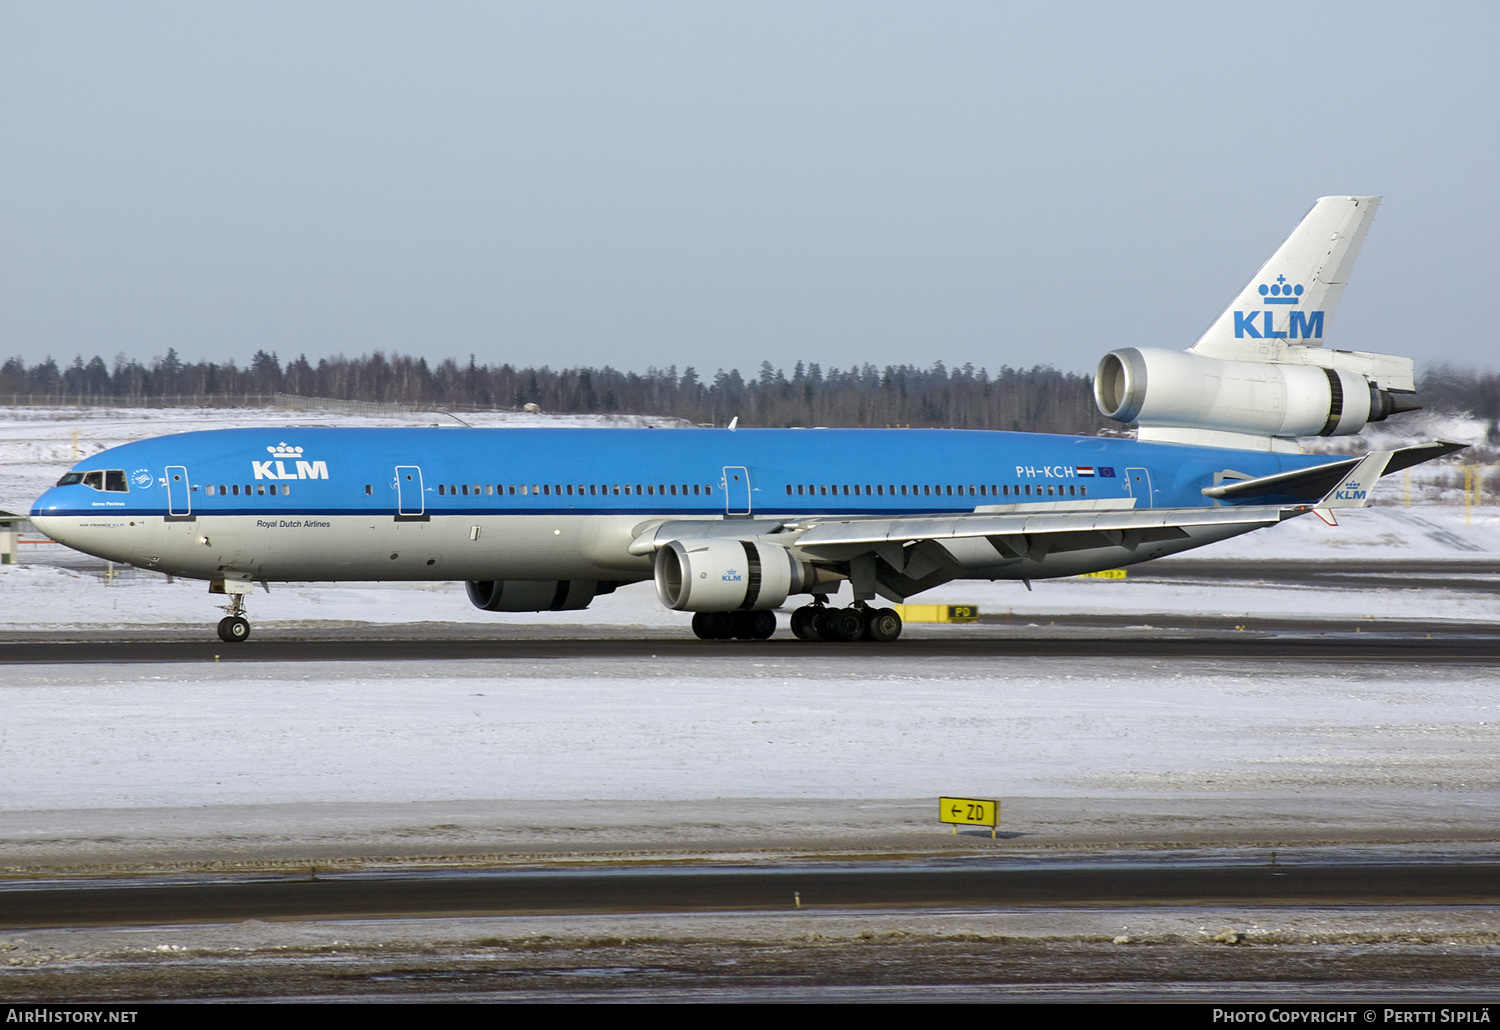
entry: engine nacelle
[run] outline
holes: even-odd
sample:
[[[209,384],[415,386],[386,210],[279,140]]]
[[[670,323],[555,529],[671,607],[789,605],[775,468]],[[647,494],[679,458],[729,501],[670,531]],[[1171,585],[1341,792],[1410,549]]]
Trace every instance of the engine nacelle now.
[[[1101,412],[1112,419],[1141,426],[1209,430],[1263,437],[1330,436],[1356,434],[1368,423],[1380,421],[1395,413],[1416,408],[1408,399],[1384,389],[1360,373],[1320,365],[1224,360],[1193,353],[1151,348],[1125,348],[1110,352],[1100,361],[1094,384],[1095,400]]]
[[[772,609],[781,605],[789,594],[801,591],[803,582],[801,563],[795,560],[786,547],[754,541],[731,539],[705,539],[697,540],[672,540],[655,551],[655,582],[661,604],[679,611],[723,611]]]
[[[466,583],[466,591],[471,602],[480,609],[496,612],[527,612],[579,610],[587,608],[597,594],[611,592],[595,581],[575,580],[571,581],[471,581]]]

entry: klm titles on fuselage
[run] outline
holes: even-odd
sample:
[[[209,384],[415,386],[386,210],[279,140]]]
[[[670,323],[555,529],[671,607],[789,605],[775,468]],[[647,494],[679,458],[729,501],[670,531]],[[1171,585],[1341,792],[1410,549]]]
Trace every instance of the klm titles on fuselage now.
[[[315,479],[329,479],[326,462],[320,460],[314,461],[300,460],[304,449],[300,447],[290,447],[283,442],[276,446],[266,448],[273,458],[263,461],[252,460],[252,466],[255,479],[286,480]],[[289,460],[295,462],[295,471],[288,471],[284,463]]]
[[[1308,311],[1290,310],[1285,330],[1276,330],[1274,324],[1275,310],[1234,312],[1236,338],[1271,339],[1322,339],[1324,312],[1320,310]],[[1291,306],[1299,304],[1304,292],[1304,286],[1287,284],[1284,276],[1278,276],[1276,284],[1260,284],[1258,291],[1266,305]]]

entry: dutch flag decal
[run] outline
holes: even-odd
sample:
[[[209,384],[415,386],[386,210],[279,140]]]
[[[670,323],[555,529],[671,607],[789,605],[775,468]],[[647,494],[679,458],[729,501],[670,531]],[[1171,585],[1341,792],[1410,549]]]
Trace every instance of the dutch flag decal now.
[[[1095,475],[1095,471],[1093,467],[1081,466],[1076,466],[1076,472],[1078,476],[1087,476],[1091,477]]]

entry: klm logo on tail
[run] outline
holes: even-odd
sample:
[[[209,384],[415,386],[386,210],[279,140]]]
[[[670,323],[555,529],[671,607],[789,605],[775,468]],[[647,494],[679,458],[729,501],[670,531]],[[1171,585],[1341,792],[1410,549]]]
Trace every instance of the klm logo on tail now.
[[[251,460],[255,479],[286,480],[317,479],[330,479],[325,461],[302,461],[303,447],[290,447],[283,442],[275,446],[266,448],[273,458],[263,461]],[[289,461],[294,463],[294,470],[289,471],[285,465]]]
[[[1303,285],[1287,283],[1284,275],[1278,275],[1276,283],[1259,285],[1258,291],[1268,309],[1259,311],[1234,311],[1235,338],[1321,340],[1323,335],[1324,311],[1290,310],[1284,329],[1277,330],[1275,326],[1276,307],[1285,306],[1294,307],[1299,304],[1305,291]]]

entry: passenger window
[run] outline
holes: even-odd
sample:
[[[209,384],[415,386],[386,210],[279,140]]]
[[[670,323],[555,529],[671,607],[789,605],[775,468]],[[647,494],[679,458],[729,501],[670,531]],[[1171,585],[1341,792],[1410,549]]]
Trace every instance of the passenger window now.
[[[270,495],[275,496],[277,493],[277,486],[273,484],[269,487],[269,491]]]
[[[677,493],[677,487],[674,483],[671,487],[671,495],[675,496]]]
[[[1087,486],[1085,485],[1080,487],[1080,494],[1083,496],[1087,496]]]
[[[265,486],[261,485],[257,487],[256,493],[260,496],[264,496],[265,492]]]
[[[285,496],[289,495],[290,491],[290,487],[284,484],[281,489],[281,494]],[[276,491],[276,488],[273,486],[272,491],[273,495]]]

